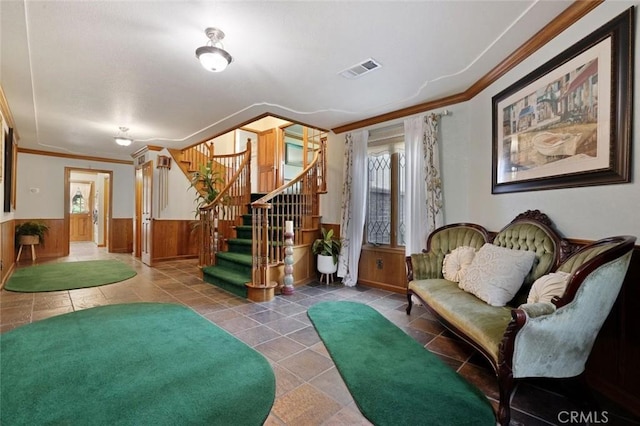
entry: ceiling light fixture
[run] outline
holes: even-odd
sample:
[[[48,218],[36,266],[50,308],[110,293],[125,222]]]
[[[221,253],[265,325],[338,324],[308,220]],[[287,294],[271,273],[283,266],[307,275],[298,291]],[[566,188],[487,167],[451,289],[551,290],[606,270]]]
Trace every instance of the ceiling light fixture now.
[[[114,137],[115,142],[119,145],[124,146],[129,146],[133,142],[132,138],[128,136],[127,132],[128,132],[129,128],[125,127],[119,127],[120,131],[120,133]]]
[[[207,71],[216,72],[221,72],[232,62],[233,58],[224,48],[221,41],[225,36],[224,32],[216,28],[210,27],[205,30],[206,36],[210,39],[206,46],[202,46],[196,49],[196,56],[199,60],[201,64]]]

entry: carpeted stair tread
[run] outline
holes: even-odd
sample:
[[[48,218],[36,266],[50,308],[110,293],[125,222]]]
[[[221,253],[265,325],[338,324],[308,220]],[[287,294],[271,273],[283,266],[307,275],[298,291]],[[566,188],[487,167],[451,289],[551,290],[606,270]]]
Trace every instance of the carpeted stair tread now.
[[[249,275],[249,277],[245,274],[232,269],[225,267],[215,266],[211,266],[206,268],[203,268],[203,272],[208,276],[222,279],[230,283],[232,283],[238,286],[243,286],[252,279]]]
[[[252,255],[250,254],[231,252],[219,252],[216,256],[222,259],[245,266],[252,267]],[[211,267],[207,267],[202,269],[205,270]],[[249,241],[249,245],[252,243]]]
[[[231,238],[226,241],[230,244],[243,245],[250,246],[252,245],[252,241],[251,239],[241,238]]]

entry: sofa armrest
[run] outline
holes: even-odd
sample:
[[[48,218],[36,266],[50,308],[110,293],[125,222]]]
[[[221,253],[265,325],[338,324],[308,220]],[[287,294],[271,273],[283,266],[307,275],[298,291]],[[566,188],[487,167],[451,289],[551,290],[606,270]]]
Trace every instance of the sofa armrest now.
[[[534,318],[550,314],[556,311],[556,307],[552,303],[544,302],[540,302],[536,303],[528,303],[520,305],[518,308],[524,311],[528,318]]]
[[[441,278],[443,256],[439,256],[431,252],[425,252],[423,253],[418,253],[407,256],[406,261],[407,261],[408,281],[426,279]]]

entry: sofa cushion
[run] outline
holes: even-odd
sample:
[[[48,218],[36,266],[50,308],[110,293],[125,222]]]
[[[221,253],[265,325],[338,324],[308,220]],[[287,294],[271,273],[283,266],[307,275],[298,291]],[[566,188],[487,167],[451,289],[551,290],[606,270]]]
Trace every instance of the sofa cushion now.
[[[460,246],[455,249],[444,257],[443,266],[443,275],[445,279],[454,282],[459,282],[474,258],[476,253],[475,247],[465,246]]]
[[[564,272],[554,272],[543,276],[537,279],[532,286],[527,301],[529,304],[541,302],[551,302],[554,297],[560,297],[564,294],[569,278],[571,274]]]
[[[409,289],[426,302],[428,306],[447,322],[469,337],[473,341],[482,347],[497,363],[498,357],[498,348],[507,326],[511,319],[511,308],[491,306],[483,302],[473,295],[458,288],[456,283],[443,279],[429,279],[425,280],[414,280],[409,283]]]
[[[460,288],[471,293],[492,306],[504,306],[513,298],[523,284],[524,279],[531,269],[535,258],[535,252],[526,250],[513,250],[488,243],[482,246],[467,269],[459,284]]]

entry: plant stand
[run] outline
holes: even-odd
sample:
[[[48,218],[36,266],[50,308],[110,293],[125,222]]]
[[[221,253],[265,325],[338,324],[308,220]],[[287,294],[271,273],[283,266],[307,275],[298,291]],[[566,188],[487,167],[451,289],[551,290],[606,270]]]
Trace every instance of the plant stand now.
[[[320,274],[320,281],[321,283],[326,281],[326,284],[333,283],[334,278],[333,277],[337,270],[337,265],[333,261],[333,257],[331,256],[317,255],[317,269]]]
[[[19,242],[20,244],[17,257],[16,262],[19,262],[23,248],[26,244],[31,247],[31,255],[32,261],[36,261],[35,245],[39,244],[39,237],[30,235],[24,235],[20,237]]]

